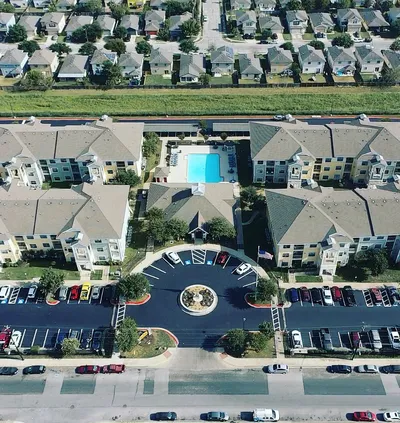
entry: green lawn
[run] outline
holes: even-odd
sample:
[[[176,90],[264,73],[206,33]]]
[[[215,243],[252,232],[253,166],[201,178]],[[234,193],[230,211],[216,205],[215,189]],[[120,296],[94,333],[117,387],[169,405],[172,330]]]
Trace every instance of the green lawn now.
[[[371,82],[376,80],[376,74],[372,73],[360,73],[360,76],[364,83],[365,82]]]
[[[306,33],[302,35],[303,40],[307,40],[310,41],[314,39],[315,37],[314,33],[310,33],[306,32]]]
[[[232,84],[232,76],[228,75],[224,75],[226,76],[216,77],[211,77],[210,80],[210,85],[228,84]]]
[[[297,275],[295,276],[296,282],[322,282],[323,280],[324,279],[320,276],[308,275],[301,275],[297,276]]]
[[[247,349],[244,353],[244,358],[271,358],[275,357],[275,345],[274,338],[272,338],[268,340],[268,342],[266,348],[258,352],[254,350]]]
[[[384,274],[377,276],[373,276],[369,274],[366,275],[366,280],[362,271],[356,268],[348,266],[345,267],[337,269],[337,275],[333,276],[334,282],[372,282],[389,284],[390,283],[400,283],[400,269],[395,269],[391,268],[386,270]]]
[[[90,279],[93,280],[102,280],[103,271],[101,270],[95,270],[91,272],[91,275]]]
[[[159,86],[168,85],[172,85],[171,80],[172,79],[163,78],[163,76],[161,75],[146,75],[144,84],[147,85],[161,85]]]
[[[326,81],[325,77],[321,74],[300,74],[300,76],[301,82],[306,83],[326,83]],[[315,81],[310,80],[311,76],[315,78]]]
[[[294,82],[293,78],[291,77],[279,76],[281,75],[275,74],[268,74],[266,78],[267,83],[270,84],[293,84]]]
[[[292,41],[292,35],[289,33],[283,33],[283,39],[286,41]]]
[[[131,243],[127,247],[125,252],[125,256],[124,260],[122,264],[122,271],[123,275],[129,274],[132,270],[145,256],[147,237],[145,230],[145,223],[142,221],[132,220],[134,221],[129,222],[133,229],[132,239]]]
[[[0,275],[0,279],[9,280],[27,280],[31,279],[35,277],[41,277],[43,272],[46,268],[51,267],[51,261],[43,259],[44,260],[33,260],[29,263],[25,263],[17,267],[12,267],[4,268]],[[76,268],[75,264],[69,263],[63,263],[52,266],[54,270],[62,272],[65,280],[80,280],[80,275]]]
[[[121,356],[125,358],[149,358],[154,357],[161,354],[165,351],[165,348],[172,348],[177,347],[172,339],[166,332],[159,330],[153,330],[150,344],[146,343],[146,339],[140,344],[136,346],[130,351],[121,353]]]
[[[74,183],[66,181],[64,182],[54,182],[48,181],[50,182],[44,182],[42,185],[42,189],[44,190],[48,190],[52,188],[66,189],[70,189],[73,184]]]
[[[340,82],[344,83],[348,82],[353,83],[355,82],[354,76],[341,76],[333,75],[332,73],[332,77],[335,83],[336,82]]]

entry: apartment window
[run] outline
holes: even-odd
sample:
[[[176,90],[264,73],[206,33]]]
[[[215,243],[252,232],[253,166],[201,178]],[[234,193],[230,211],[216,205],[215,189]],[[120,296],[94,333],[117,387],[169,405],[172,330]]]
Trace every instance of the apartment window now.
[[[61,242],[59,241],[54,241],[53,244],[53,248],[57,250],[61,250],[62,248]]]
[[[310,248],[317,248],[317,244],[310,244]]]
[[[50,248],[50,244],[48,243],[43,243],[43,247],[46,248]]]
[[[326,158],[325,161],[327,163],[329,163],[333,160],[330,158]]]
[[[36,249],[37,248],[37,244],[29,244],[30,248],[32,249]]]
[[[46,166],[43,166],[42,168],[43,172],[48,172],[49,170],[50,169]]]
[[[58,169],[57,168],[53,168],[51,169],[53,173],[58,173]]]
[[[279,164],[282,165],[286,165],[286,161],[280,161]]]
[[[62,179],[59,177],[54,177],[55,182],[56,181],[60,181]]]
[[[357,244],[351,244],[350,247],[351,251],[352,250],[357,248]]]
[[[28,175],[29,177],[33,177],[35,175],[33,174],[35,173],[32,172],[28,173]]]
[[[5,245],[4,241],[0,241],[0,245]]]
[[[279,170],[279,174],[284,174],[285,172],[285,170]]]
[[[325,175],[321,178],[324,180],[328,180],[329,178],[329,176],[327,175]]]
[[[381,249],[382,247],[382,245],[380,244],[375,244],[374,247],[374,249]]]
[[[114,173],[113,170],[108,170],[107,173],[109,174],[113,174]]]
[[[50,235],[50,239],[52,240],[56,240],[56,235]]]
[[[68,160],[70,161],[68,162],[72,163],[76,163],[75,159],[72,158]]]
[[[308,252],[308,257],[315,257],[316,253],[314,252],[310,252],[309,254]]]
[[[267,161],[266,164],[268,166],[272,166],[272,168],[275,164],[275,162],[273,161]]]
[[[105,261],[106,259],[106,257],[104,256],[99,256],[99,260],[101,261]]]
[[[345,243],[341,243],[339,244],[340,248],[344,248],[345,247]]]
[[[316,159],[315,163],[320,164],[322,163],[322,158],[316,158]]]
[[[66,181],[67,180],[71,180],[71,177],[69,176],[65,176]]]
[[[340,166],[336,166],[335,169],[336,170],[340,171],[341,169],[342,171],[342,167]]]
[[[45,160],[39,160],[39,163],[42,165],[46,165],[47,163],[47,161]]]
[[[385,170],[385,174],[389,174],[389,170]]]
[[[383,240],[384,238],[384,236],[378,236],[377,239],[379,240]]]
[[[352,158],[346,158],[346,163],[353,163],[354,159]]]
[[[101,239],[97,239],[93,242],[97,243],[101,243],[103,241]]]
[[[32,181],[30,182],[32,185],[36,185],[36,181]]]
[[[290,256],[289,253],[283,253],[282,256],[287,258],[288,257]]]
[[[288,267],[288,262],[282,262],[281,268],[282,267]]]
[[[108,161],[106,161],[105,164],[107,166],[111,166],[112,164],[112,162]]]
[[[68,248],[67,252],[68,251],[70,253],[74,252],[73,251],[72,248]]]
[[[361,249],[363,251],[367,250],[369,248],[366,246],[362,246]]]
[[[336,160],[339,162],[343,162],[344,158],[342,157],[338,157]]]
[[[15,236],[15,239],[18,241],[23,241],[23,239],[24,241],[23,236]]]
[[[262,182],[263,181],[262,178],[257,178],[257,182]]]
[[[367,166],[368,165],[368,161],[362,161],[361,165],[363,166]]]
[[[48,161],[52,164],[55,164],[57,162],[54,160],[50,160]]]
[[[40,238],[43,239],[47,239],[47,235],[40,235]]]
[[[117,161],[116,163],[117,167],[125,167],[125,162],[121,161]]]
[[[395,240],[396,239],[396,235],[390,235],[389,237],[388,235],[388,240]]]
[[[309,162],[305,161],[304,164],[304,166],[309,166]]]
[[[97,248],[97,251],[100,252],[104,252],[104,249],[102,248]]]
[[[30,240],[34,239],[34,237],[32,236],[27,236],[26,238]]]
[[[365,175],[366,174],[366,170],[361,170],[360,173],[361,175]]]
[[[63,163],[66,163],[67,161],[67,159],[61,159],[62,164]]]
[[[64,172],[66,172],[70,170],[70,168],[68,167],[64,167],[62,168]]]
[[[294,250],[303,250],[304,249],[304,245],[294,245]]]
[[[391,161],[387,161],[387,165],[390,165],[388,166],[392,165],[392,162]]]
[[[335,174],[334,176],[334,180],[339,180],[341,177],[341,175],[339,174]]]
[[[326,171],[330,171],[330,167],[324,167],[324,169],[322,170]]]
[[[362,239],[364,240],[362,241],[370,241],[370,237],[366,237]]]
[[[340,257],[344,255],[343,254],[341,251],[339,254]]]
[[[257,161],[257,164],[262,164],[260,165],[264,164],[264,161],[259,161],[261,160]]]
[[[354,238],[354,242],[357,243],[359,242],[359,238]]]
[[[303,169],[302,174],[304,175],[308,174],[308,171],[305,170],[305,172]]]
[[[290,248],[290,245],[283,245],[283,248],[286,249]]]

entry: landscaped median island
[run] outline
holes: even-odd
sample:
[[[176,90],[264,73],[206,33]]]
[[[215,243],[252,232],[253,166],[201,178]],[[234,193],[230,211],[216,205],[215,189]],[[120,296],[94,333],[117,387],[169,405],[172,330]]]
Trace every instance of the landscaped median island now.
[[[303,88],[279,88],[263,89],[245,88],[238,90],[234,88],[193,90],[185,89],[171,91],[143,90],[114,89],[106,91],[58,90],[43,92],[0,93],[0,116],[86,116],[98,116],[111,111],[113,116],[119,116],[212,115],[238,115],[247,114],[258,115],[282,113],[303,114],[397,114],[399,110],[400,96],[400,87],[383,88],[371,87],[321,87],[317,89],[312,87]]]

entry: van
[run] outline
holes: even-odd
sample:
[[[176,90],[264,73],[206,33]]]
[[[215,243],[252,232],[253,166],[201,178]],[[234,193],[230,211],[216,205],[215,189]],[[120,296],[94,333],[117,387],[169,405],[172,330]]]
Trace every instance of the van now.
[[[275,422],[279,420],[279,412],[278,410],[268,409],[255,409],[253,412],[253,421],[256,422]]]
[[[378,350],[382,349],[382,344],[380,336],[378,330],[370,330],[370,335],[372,346],[374,350]]]

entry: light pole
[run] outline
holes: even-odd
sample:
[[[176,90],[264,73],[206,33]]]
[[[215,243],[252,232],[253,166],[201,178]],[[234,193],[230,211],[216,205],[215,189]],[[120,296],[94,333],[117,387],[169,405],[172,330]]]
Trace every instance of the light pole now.
[[[246,319],[247,318],[243,317],[243,330],[245,330],[245,325]]]

